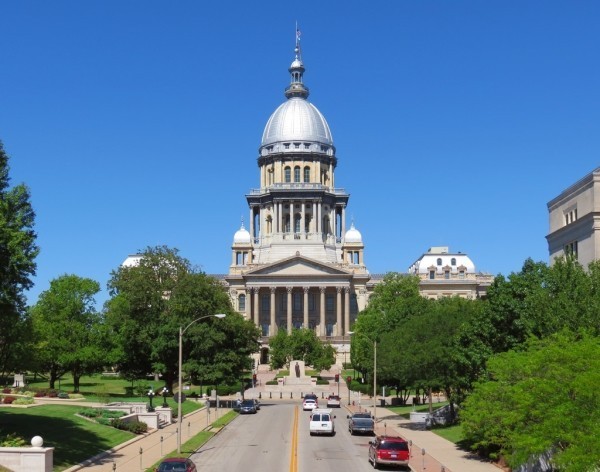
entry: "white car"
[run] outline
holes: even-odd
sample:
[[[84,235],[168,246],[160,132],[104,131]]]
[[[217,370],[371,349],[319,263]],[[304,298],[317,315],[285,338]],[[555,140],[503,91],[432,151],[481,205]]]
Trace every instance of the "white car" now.
[[[313,410],[317,408],[318,408],[318,401],[312,398],[305,398],[303,402],[303,410],[306,411]]]
[[[313,410],[310,419],[309,431],[311,436],[317,434],[322,434],[335,435],[335,425],[334,423],[335,415],[332,415],[332,409],[317,409],[319,408]]]

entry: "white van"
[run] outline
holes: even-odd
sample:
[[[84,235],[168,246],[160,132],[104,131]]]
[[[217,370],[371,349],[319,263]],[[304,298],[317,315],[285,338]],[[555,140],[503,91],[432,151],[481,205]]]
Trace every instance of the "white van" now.
[[[321,409],[317,408],[312,411],[310,419],[309,431],[311,436],[317,434],[324,434],[335,435],[335,425],[334,423],[335,415],[332,415],[332,409]]]

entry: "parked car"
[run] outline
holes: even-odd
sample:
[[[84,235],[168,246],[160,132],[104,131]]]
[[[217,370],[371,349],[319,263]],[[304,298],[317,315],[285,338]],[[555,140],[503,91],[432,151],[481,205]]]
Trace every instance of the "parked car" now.
[[[332,414],[331,409],[317,409],[319,408],[313,410],[310,418],[309,431],[311,436],[317,434],[324,434],[335,435],[335,426],[334,422],[335,416]]]
[[[313,410],[317,408],[318,408],[318,400],[317,400],[313,398],[307,398],[305,397],[303,401],[303,410],[306,411]]]
[[[240,405],[239,410],[240,414],[255,414],[257,413],[257,409],[254,400],[250,399],[246,399],[248,400],[243,400]]]
[[[359,413],[351,416],[349,415],[347,416],[348,420],[348,429],[351,435],[358,434],[365,434],[374,435],[374,421],[370,414]]]
[[[369,442],[368,459],[372,464],[375,469],[382,465],[408,466],[410,457],[410,451],[407,441],[400,437],[390,436],[379,436]]]
[[[155,470],[157,472],[197,472],[197,469],[195,465],[190,459],[186,458],[177,458],[173,457],[164,459]]]
[[[334,407],[339,408],[341,407],[341,398],[337,395],[330,395],[327,400],[327,407],[330,408]]]

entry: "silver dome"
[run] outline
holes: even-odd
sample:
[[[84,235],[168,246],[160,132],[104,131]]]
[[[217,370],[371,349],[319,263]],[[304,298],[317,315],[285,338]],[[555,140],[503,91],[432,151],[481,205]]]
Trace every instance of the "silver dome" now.
[[[290,142],[294,141],[313,142],[333,146],[333,138],[328,124],[321,112],[313,105],[301,97],[291,97],[276,109],[269,119],[265,127],[262,138],[261,146],[269,145],[278,142]]]

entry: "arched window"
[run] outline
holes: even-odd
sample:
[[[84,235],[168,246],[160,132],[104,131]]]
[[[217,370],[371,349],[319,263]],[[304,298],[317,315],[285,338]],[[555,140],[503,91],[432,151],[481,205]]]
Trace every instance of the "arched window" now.
[[[437,265],[440,266],[442,265],[442,260],[443,259],[439,258],[437,260]]]
[[[309,168],[308,166],[304,168],[304,182],[306,183],[310,182],[310,166]]]
[[[451,265],[454,266],[456,265],[456,258],[452,258],[451,261]]]
[[[290,183],[291,181],[291,168],[289,167],[285,167],[284,172],[285,176],[284,174],[285,183]]]
[[[244,294],[240,294],[238,298],[238,307],[240,312],[245,312],[246,308],[246,295]]]
[[[300,167],[298,166],[297,165],[294,169],[294,182],[299,182],[301,181],[300,174]]]

